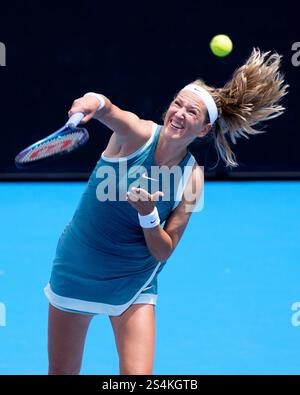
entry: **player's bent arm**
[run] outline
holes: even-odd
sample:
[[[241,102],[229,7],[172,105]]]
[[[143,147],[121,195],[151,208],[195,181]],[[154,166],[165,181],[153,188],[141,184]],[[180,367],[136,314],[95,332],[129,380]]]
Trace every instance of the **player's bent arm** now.
[[[75,100],[69,112],[69,117],[76,112],[80,111],[84,112],[85,116],[80,123],[86,123],[92,118],[96,119],[105,125],[114,132],[120,144],[124,141],[128,142],[131,138],[134,142],[137,137],[145,138],[149,137],[149,130],[151,135],[151,129],[153,124],[152,121],[142,120],[135,114],[131,112],[122,110],[111,102],[108,98],[101,94],[104,101],[104,106],[98,111],[99,104],[99,100],[96,96],[87,95]]]
[[[202,194],[204,179],[202,168],[196,164],[193,168],[192,174],[187,185],[181,201],[175,209],[170,215],[166,221],[163,230],[159,225],[153,228],[144,228],[144,234],[147,245],[152,255],[158,260],[163,261],[169,258],[178,244],[186,228],[194,208],[195,208]]]
[[[118,138],[124,138],[148,137],[147,131],[152,127],[152,122],[150,121],[140,119],[137,115],[131,112],[120,109],[120,108],[112,103],[108,98],[104,97],[105,101],[105,107],[99,111],[97,111],[94,117],[113,131],[118,135]]]

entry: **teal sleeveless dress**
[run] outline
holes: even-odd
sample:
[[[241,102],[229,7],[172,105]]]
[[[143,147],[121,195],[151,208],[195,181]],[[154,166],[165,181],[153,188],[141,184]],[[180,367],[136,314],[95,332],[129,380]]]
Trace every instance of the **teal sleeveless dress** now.
[[[151,255],[146,243],[142,228],[139,224],[138,213],[126,200],[126,193],[132,185],[138,185],[152,193],[159,189],[165,193],[165,197],[159,199],[156,203],[160,218],[161,226],[179,203],[188,178],[196,159],[189,151],[177,167],[182,170],[182,176],[179,183],[171,182],[168,192],[164,190],[162,176],[154,178],[152,168],[159,169],[153,157],[162,126],[154,124],[151,137],[142,147],[127,157],[117,158],[109,158],[102,154],[91,175],[73,217],[60,236],[57,246],[50,279],[44,291],[51,305],[63,310],[91,314],[106,314],[112,316],[119,316],[131,305],[137,303],[157,304],[157,276],[167,261],[159,261]]]

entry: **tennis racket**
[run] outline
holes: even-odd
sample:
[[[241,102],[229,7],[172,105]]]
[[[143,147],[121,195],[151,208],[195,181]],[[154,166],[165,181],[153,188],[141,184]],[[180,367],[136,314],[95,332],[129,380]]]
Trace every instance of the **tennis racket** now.
[[[88,141],[89,137],[88,131],[84,128],[77,127],[84,115],[81,111],[72,115],[63,127],[45,138],[29,146],[20,152],[15,158],[15,163],[16,167],[21,169],[31,167],[48,161],[60,156],[70,153],[84,145]]]

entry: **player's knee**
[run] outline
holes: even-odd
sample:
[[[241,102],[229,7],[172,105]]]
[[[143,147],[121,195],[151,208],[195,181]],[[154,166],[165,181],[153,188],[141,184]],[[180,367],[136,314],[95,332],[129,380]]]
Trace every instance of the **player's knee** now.
[[[120,365],[120,375],[152,375],[153,373],[153,367],[147,364],[147,365],[142,366],[142,365],[137,366],[131,365],[133,366],[125,366]]]
[[[128,369],[120,370],[120,375],[152,375],[152,369],[143,369],[137,368],[139,369]]]
[[[81,367],[82,366],[72,366],[54,365],[49,365],[48,374],[51,375],[79,375]]]

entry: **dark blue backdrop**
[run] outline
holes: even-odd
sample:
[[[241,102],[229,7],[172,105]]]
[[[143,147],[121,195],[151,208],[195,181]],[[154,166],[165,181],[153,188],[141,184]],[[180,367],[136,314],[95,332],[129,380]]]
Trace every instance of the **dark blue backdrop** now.
[[[37,2],[25,1],[21,3],[1,5],[0,41],[5,43],[7,51],[7,66],[0,68],[1,131],[2,139],[0,161],[0,174],[18,173],[14,166],[14,155],[29,144],[58,128],[66,121],[68,110],[73,100],[88,91],[101,92],[122,108],[135,112],[142,117],[161,122],[161,115],[167,107],[175,92],[185,84],[198,77],[215,86],[222,86],[231,76],[235,68],[243,64],[254,46],[266,50],[275,50],[283,55],[283,71],[290,86],[290,91],[284,102],[288,109],[284,115],[264,125],[268,132],[248,140],[240,140],[235,150],[240,166],[232,172],[300,172],[300,158],[299,154],[300,138],[296,119],[300,85],[300,68],[292,65],[292,44],[300,40],[297,5],[287,2],[275,7],[273,2],[238,2],[218,1],[211,2],[193,1],[129,2],[120,1],[104,2],[96,1],[72,2]],[[89,144],[81,150],[50,165],[37,168],[30,172],[49,173],[87,173],[91,171],[109,139],[111,132],[98,122],[92,120],[88,125],[91,137]],[[231,55],[225,58],[217,58],[210,52],[209,43],[212,36],[219,33],[226,33],[233,39],[234,49]],[[191,149],[199,162],[207,167],[214,165],[217,158],[213,147],[208,143],[192,144]],[[220,163],[214,174],[221,174],[226,169]]]

